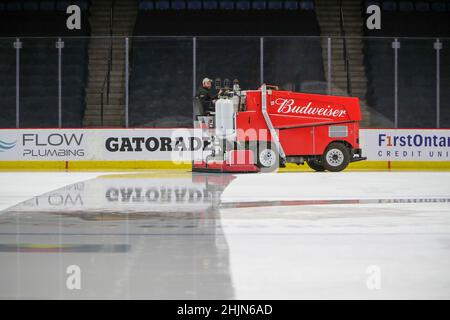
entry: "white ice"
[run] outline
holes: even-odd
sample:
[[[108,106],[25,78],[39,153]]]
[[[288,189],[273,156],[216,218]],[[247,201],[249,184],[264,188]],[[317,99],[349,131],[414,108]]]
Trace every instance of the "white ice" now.
[[[0,204],[4,211],[0,211],[0,245],[25,243],[36,244],[129,245],[131,250],[124,252],[81,251],[73,253],[29,252],[0,252],[0,298],[90,298],[287,299],[327,298],[332,299],[450,299],[450,172],[387,172],[285,173],[238,175],[231,181],[214,174],[204,181],[184,171],[178,178],[172,174],[162,174],[102,179],[97,177],[103,173],[22,173],[0,173]],[[54,194],[72,200],[79,196],[81,200],[55,207],[45,202],[46,196],[9,208],[30,198],[84,180],[78,188],[63,188]],[[65,265],[78,264],[83,269],[83,290],[68,291],[65,287]],[[315,200],[312,206],[301,201]]]
[[[0,172],[0,211],[23,201],[27,200],[32,197],[40,195],[65,186],[71,184],[93,178],[98,176],[102,173],[88,172],[7,172]]]

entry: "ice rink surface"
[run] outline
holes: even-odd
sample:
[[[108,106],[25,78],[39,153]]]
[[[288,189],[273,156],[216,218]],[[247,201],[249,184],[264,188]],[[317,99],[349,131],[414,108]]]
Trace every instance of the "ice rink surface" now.
[[[315,298],[338,299],[450,299],[450,172],[366,172],[314,173],[301,172],[237,175],[199,174],[183,171],[137,173],[61,173],[30,172],[0,173],[0,298],[89,299],[311,299]]]

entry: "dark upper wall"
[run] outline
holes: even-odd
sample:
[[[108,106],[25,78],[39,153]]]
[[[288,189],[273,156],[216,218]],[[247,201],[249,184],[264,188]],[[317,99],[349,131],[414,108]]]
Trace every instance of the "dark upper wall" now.
[[[370,30],[364,28],[366,36],[389,37],[450,37],[450,0],[366,0],[363,6],[364,10],[368,5],[375,4],[381,7],[381,30]],[[366,18],[369,16],[363,10]]]
[[[134,34],[139,36],[148,35],[247,35],[320,35],[320,31],[314,11],[279,11],[275,12],[265,11],[186,11],[181,12],[172,10],[170,11],[139,11]]]

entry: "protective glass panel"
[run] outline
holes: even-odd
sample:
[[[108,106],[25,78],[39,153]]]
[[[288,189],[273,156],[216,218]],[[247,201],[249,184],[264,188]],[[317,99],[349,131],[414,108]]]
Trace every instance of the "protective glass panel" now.
[[[433,47],[434,39],[401,39],[401,46],[398,57],[398,110],[399,128],[432,128],[436,127],[436,52]]]
[[[324,63],[326,64],[326,49],[326,40],[322,43],[320,38],[302,37],[264,37],[264,83],[276,85],[283,89],[308,93],[326,93],[326,81],[324,69]]]
[[[130,38],[130,79],[129,86],[130,90],[129,105],[129,126],[134,127],[138,126],[161,127],[193,127],[193,109],[192,105],[193,91],[193,40],[189,37],[180,38],[140,37]]]
[[[16,125],[16,51],[13,45],[14,39],[0,39],[0,111],[0,128],[14,128]]]
[[[251,38],[241,37],[232,37],[226,38],[216,37],[199,37],[197,40],[197,60],[196,73],[197,85],[200,86],[203,78],[207,77],[214,80],[220,78],[223,83],[226,78],[232,83],[234,79],[239,80],[240,87],[245,90],[250,89],[255,89],[260,86],[260,38],[256,37]]]
[[[20,128],[36,128],[38,127],[47,128],[58,127],[58,52],[55,38],[22,38],[23,47],[20,51]]]
[[[92,114],[93,110],[90,108],[85,112],[85,104],[92,101],[86,99],[87,94],[91,92],[98,94],[100,90],[101,76],[97,70],[92,70],[89,75],[88,51],[90,40],[87,38],[63,38],[64,46],[61,55],[61,91],[62,113],[62,127],[83,127],[83,116],[87,116]],[[93,123],[86,122],[86,126],[90,124],[96,125]],[[94,108],[97,115],[98,113],[98,108]],[[100,69],[104,69],[102,64]],[[89,106],[92,107],[91,103]]]
[[[442,49],[440,52],[440,128],[450,128],[450,40],[446,39],[447,40],[441,40],[442,44]]]
[[[386,38],[362,38],[363,48],[363,64],[357,66],[351,65],[351,73],[362,78],[366,77],[366,87],[364,87],[362,79],[359,96],[361,99],[363,121],[366,117],[366,127],[374,127],[393,128],[395,124],[395,77],[394,66],[395,62],[394,51],[392,47],[392,43],[394,39]]]

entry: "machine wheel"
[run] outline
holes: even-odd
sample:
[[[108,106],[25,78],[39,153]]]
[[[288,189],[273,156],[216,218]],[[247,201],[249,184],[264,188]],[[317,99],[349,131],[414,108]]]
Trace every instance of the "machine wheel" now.
[[[321,163],[322,163],[324,168],[329,171],[336,172],[344,170],[348,165],[350,161],[350,154],[349,150],[346,146],[341,143],[333,142],[328,146],[323,155]]]
[[[278,152],[276,148],[272,143],[265,141],[259,141],[257,144],[255,143],[250,146],[252,151],[253,149],[257,165],[261,170],[261,172],[272,172],[279,168],[280,162],[279,156]]]
[[[322,172],[326,170],[320,161],[321,160],[313,159],[312,160],[308,160],[307,163],[310,168],[318,172]]]

